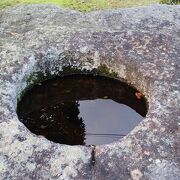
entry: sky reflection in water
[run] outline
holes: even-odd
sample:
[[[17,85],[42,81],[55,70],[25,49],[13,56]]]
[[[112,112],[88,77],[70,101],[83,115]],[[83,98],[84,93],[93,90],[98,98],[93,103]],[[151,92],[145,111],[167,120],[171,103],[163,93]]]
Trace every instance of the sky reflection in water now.
[[[96,99],[98,100],[79,101],[80,106],[79,107],[80,112],[79,117],[83,117],[82,118],[86,126],[86,141],[85,139],[86,144],[103,144],[110,143],[117,140],[125,135],[131,131],[131,130],[144,118],[140,115],[134,110],[126,105],[118,103],[112,100],[108,99]],[[98,134],[102,134],[103,135],[98,135]],[[105,134],[109,134],[110,135],[105,135]]]

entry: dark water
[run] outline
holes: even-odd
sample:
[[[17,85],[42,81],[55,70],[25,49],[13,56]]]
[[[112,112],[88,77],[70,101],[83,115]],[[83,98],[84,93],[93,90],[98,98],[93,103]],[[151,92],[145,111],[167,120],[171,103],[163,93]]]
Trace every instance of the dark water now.
[[[17,111],[19,118],[32,133],[44,136],[48,139],[55,142],[64,144],[75,145],[105,144],[120,139],[133,129],[145,116],[147,112],[146,102],[143,96],[137,97],[137,90],[120,81],[104,77],[85,75],[74,75],[72,76],[58,77],[44,82],[41,84],[35,86],[26,93],[18,105]]]

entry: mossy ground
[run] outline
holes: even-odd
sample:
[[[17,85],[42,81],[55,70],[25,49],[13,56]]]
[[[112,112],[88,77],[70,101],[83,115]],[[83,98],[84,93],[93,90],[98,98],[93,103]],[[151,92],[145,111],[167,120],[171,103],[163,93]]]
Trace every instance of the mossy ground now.
[[[136,6],[147,5],[160,2],[160,0],[0,0],[0,9],[3,8],[10,6],[13,6],[17,4],[30,4],[34,3],[43,4],[55,4],[63,7],[67,7],[78,10],[86,12],[87,11],[97,10],[101,9],[114,8],[120,8]]]

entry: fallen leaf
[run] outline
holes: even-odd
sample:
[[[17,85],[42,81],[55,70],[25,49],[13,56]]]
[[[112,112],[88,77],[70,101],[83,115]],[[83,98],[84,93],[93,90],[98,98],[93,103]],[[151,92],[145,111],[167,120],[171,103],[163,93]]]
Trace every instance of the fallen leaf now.
[[[142,94],[140,92],[136,92],[135,95],[137,98],[137,99],[141,99],[142,98]]]

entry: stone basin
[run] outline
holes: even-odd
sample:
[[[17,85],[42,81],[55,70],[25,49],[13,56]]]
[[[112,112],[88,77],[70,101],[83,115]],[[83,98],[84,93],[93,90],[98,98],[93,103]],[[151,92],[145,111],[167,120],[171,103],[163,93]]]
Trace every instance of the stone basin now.
[[[0,179],[76,179],[80,180],[91,179],[103,180],[108,179],[123,180],[130,179],[137,180],[141,179],[180,180],[180,175],[180,90],[180,12],[180,6],[156,5],[148,7],[141,7],[113,10],[98,11],[87,13],[83,13],[50,5],[22,5],[0,11],[0,136]],[[149,104],[149,109],[146,118],[125,137],[110,144],[95,146],[72,146],[54,143],[41,136],[34,135],[19,121],[16,112],[17,102],[26,88],[38,82],[44,78],[52,77],[61,73],[64,67],[70,67],[78,72],[85,73],[99,67],[106,67],[106,71],[100,70],[101,75],[110,76],[115,71],[117,78],[132,85],[145,95]]]

